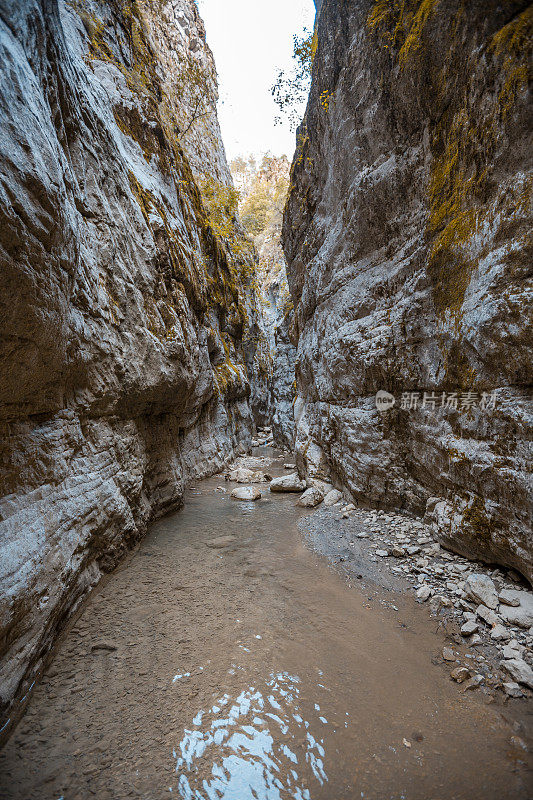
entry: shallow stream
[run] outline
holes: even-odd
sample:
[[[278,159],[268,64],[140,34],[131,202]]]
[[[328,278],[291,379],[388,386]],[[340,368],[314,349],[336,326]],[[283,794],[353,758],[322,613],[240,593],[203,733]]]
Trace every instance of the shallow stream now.
[[[191,798],[195,800],[339,800],[343,798],[427,800],[528,798],[526,769],[510,742],[514,732],[497,705],[487,705],[479,693],[461,691],[436,664],[444,642],[428,615],[411,597],[396,598],[397,611],[370,600],[361,586],[350,588],[326,563],[308,549],[296,522],[307,512],[297,507],[295,495],[273,495],[263,487],[263,499],[255,503],[231,501],[230,486],[219,475],[188,490],[184,509],[154,524],[138,551],[97,589],[60,643],[44,681],[36,687],[28,711],[0,756],[0,797],[48,800]],[[281,461],[270,471],[282,474]]]

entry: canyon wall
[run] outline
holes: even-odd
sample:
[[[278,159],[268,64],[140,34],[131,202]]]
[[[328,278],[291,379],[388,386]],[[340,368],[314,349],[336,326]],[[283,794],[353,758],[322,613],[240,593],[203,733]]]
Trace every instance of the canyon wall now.
[[[0,358],[2,369],[0,425],[0,659],[1,712],[5,719],[13,717],[13,699],[27,693],[59,629],[83,597],[143,534],[149,520],[180,504],[186,480],[213,472],[251,442],[250,378],[258,334],[258,317],[253,286],[255,254],[236,216],[237,204],[216,119],[216,72],[194,0],[120,1],[0,0],[1,133],[0,194],[1,321]]]
[[[442,544],[468,557],[518,568],[531,582],[533,572],[531,448],[532,414],[531,104],[528,88],[533,9],[526,1],[510,0],[465,3],[458,0],[326,0],[317,20],[318,42],[308,109],[298,134],[283,232],[298,343],[296,419],[298,466],[310,478],[331,479],[363,504],[405,509],[433,520]],[[376,392],[386,392],[378,411]]]

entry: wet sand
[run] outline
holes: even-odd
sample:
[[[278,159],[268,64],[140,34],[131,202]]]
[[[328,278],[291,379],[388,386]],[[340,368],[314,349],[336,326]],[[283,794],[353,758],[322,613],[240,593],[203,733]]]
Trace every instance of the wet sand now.
[[[156,523],[136,553],[95,591],[58,645],[56,654],[41,684],[35,686],[29,708],[0,756],[0,797],[47,800],[195,798],[234,800],[323,799],[500,800],[530,797],[531,775],[526,766],[528,755],[516,742],[516,726],[507,711],[478,692],[463,692],[438,664],[445,636],[410,595],[394,594],[397,611],[372,601],[360,585],[353,588],[305,545],[297,520],[308,512],[295,506],[297,495],[271,495],[266,486],[258,503],[232,501],[230,488],[219,475],[188,490],[184,509]],[[281,474],[281,461],[271,472]]]

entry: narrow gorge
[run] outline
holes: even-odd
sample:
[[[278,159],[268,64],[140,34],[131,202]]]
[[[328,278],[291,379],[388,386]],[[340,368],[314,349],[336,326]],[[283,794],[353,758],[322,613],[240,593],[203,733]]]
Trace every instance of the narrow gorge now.
[[[37,672],[60,625],[84,595],[144,534],[148,522],[180,504],[186,482],[219,470],[226,460],[250,447],[253,424],[250,382],[259,379],[262,341],[253,278],[255,253],[237,218],[232,185],[216,117],[216,77],[203,26],[193,1],[160,7],[152,3],[40,3],[4,4],[2,11],[3,84],[2,235],[2,398],[2,692],[4,704],[12,699],[28,669]],[[202,125],[194,138],[181,136],[196,112],[197,97],[201,102]]]
[[[0,0],[0,253],[1,311],[0,350],[0,798],[71,800],[174,797],[237,800],[528,798],[533,709],[532,298],[531,193],[533,182],[530,77],[533,7],[522,0],[315,0],[316,18],[303,50],[311,88],[291,159],[266,154],[259,162],[227,159],[218,116],[219,78],[197,0]]]

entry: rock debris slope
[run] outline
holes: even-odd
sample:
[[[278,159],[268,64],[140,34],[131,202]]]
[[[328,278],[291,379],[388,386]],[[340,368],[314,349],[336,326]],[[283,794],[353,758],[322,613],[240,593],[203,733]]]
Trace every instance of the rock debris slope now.
[[[183,0],[160,4],[131,0],[106,2],[41,0],[1,1],[0,6],[1,90],[0,242],[2,403],[0,417],[1,703],[6,719],[14,696],[25,694],[64,619],[86,593],[143,534],[148,520],[179,504],[186,479],[215,471],[226,459],[250,445],[251,427],[249,366],[253,371],[256,310],[252,280],[255,255],[236,217],[236,203],[216,117],[216,72],[194,1]]]
[[[328,0],[320,9],[311,93],[292,168],[290,193],[284,220],[284,244],[298,336],[296,423],[298,464],[308,478],[332,479],[360,501],[382,506],[408,509],[433,520],[440,542],[466,556],[515,567],[532,580],[531,471],[531,197],[532,175],[528,76],[533,10],[527,2],[464,3],[460,0]],[[394,395],[395,406],[378,412],[374,398],[380,389]]]

